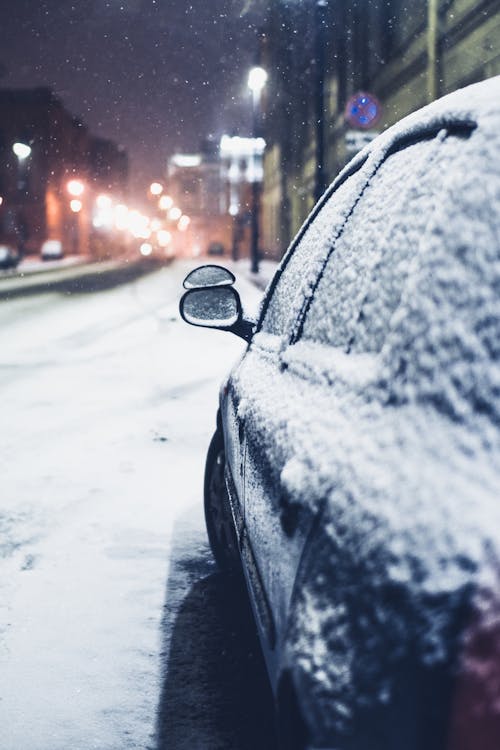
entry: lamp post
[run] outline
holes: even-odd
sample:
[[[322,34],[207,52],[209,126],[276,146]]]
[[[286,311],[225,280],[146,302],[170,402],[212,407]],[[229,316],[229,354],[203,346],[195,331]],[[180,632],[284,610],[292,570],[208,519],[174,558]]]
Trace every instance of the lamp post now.
[[[16,225],[18,240],[18,253],[20,258],[24,256],[26,242],[28,237],[28,227],[20,205],[24,204],[27,191],[26,161],[31,154],[32,150],[30,146],[22,142],[15,142],[12,147],[13,152],[17,158],[18,169],[17,170],[17,183],[18,205],[16,213]]]
[[[251,269],[252,273],[258,273],[259,267],[259,220],[260,198],[260,182],[257,168],[260,157],[257,153],[257,147],[255,147],[252,156],[252,199],[251,222],[251,246],[250,250],[251,262]],[[250,70],[248,78],[248,86],[252,94],[252,133],[255,145],[260,135],[261,103],[261,99],[262,91],[267,81],[267,73],[262,67],[256,66]]]
[[[85,185],[80,179],[72,179],[67,182],[66,188],[70,198],[71,222],[71,230],[72,252],[74,255],[78,255],[80,251],[81,236],[80,233],[80,216],[83,206],[82,198],[85,191]]]
[[[163,185],[160,183],[155,181],[151,183],[149,190],[152,196],[157,197],[161,196],[163,192]]]

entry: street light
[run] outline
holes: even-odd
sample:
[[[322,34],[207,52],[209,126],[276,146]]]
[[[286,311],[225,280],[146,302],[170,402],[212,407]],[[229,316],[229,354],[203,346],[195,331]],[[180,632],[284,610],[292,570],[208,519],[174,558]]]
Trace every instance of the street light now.
[[[187,230],[191,222],[191,221],[190,217],[186,215],[182,215],[179,220],[178,223],[178,227],[179,231],[184,232]]]
[[[162,194],[163,190],[163,186],[158,182],[153,182],[150,186],[150,191],[153,196],[158,196]]]
[[[168,218],[173,221],[176,221],[180,219],[182,215],[182,212],[180,208],[174,206],[169,210],[168,214]]]
[[[82,211],[83,207],[83,203],[81,199],[85,190],[85,185],[81,180],[74,178],[69,180],[66,185],[66,189],[71,198],[69,206],[73,216],[70,225],[70,232],[72,249],[73,255],[78,255],[81,248],[81,228],[80,223],[81,217],[78,216]]]
[[[21,142],[17,142],[13,144],[12,149],[14,153],[20,161],[24,160],[30,156],[32,150],[30,146]]]
[[[166,195],[162,195],[159,201],[159,208],[162,210],[166,210],[170,209],[173,205],[173,200],[170,196]]]
[[[259,97],[268,79],[268,75],[265,69],[259,66],[255,66],[249,71],[248,80],[248,87],[252,92],[254,96]]]
[[[81,181],[76,179],[71,179],[67,184],[67,190],[70,195],[75,198],[78,198],[82,196],[84,192],[84,185]]]
[[[251,260],[251,269],[252,273],[258,273],[259,267],[259,219],[260,197],[260,176],[257,169],[257,160],[260,158],[254,150],[252,157],[252,199],[251,222],[251,246],[250,250]],[[252,123],[253,137],[256,142],[260,135],[261,101],[262,91],[267,82],[268,76],[266,71],[261,66],[255,66],[250,71],[248,77],[248,86],[252,94]]]
[[[81,201],[77,199],[73,199],[70,203],[70,208],[73,213],[79,213],[82,209],[82,203]]]
[[[16,230],[18,237],[17,243],[19,256],[22,258],[25,252],[25,247],[28,236],[28,226],[22,210],[22,204],[26,200],[28,192],[28,170],[26,161],[33,151],[30,146],[22,142],[15,142],[12,147],[13,152],[17,158],[17,186],[18,198],[16,212]]]

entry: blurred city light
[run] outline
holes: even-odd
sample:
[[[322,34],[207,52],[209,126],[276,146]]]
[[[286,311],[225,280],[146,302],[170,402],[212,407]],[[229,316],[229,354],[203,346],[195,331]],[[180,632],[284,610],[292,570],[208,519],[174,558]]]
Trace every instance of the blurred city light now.
[[[166,230],[160,230],[157,234],[158,244],[162,247],[167,247],[170,243],[172,239],[172,236],[170,232]]]
[[[178,225],[178,229],[181,231],[186,231],[191,221],[189,217],[186,215],[182,215],[179,220]]]
[[[151,255],[153,251],[153,246],[149,243],[146,242],[141,244],[140,248],[140,252],[143,256],[147,256]]]
[[[96,198],[96,209],[94,214],[93,223],[94,227],[97,228],[112,229],[115,223],[115,212],[114,212],[112,199],[108,195],[102,194]]]
[[[31,148],[29,145],[19,142],[14,143],[12,148],[15,155],[21,160],[23,160],[29,157],[31,153]]]
[[[236,136],[222,135],[220,143],[221,157],[247,158],[253,155],[262,155],[265,149],[266,143],[263,138],[253,138]]]
[[[0,196],[0,207],[3,203],[3,197]]]
[[[149,219],[138,211],[134,210],[129,213],[129,229],[134,237],[137,239],[148,239],[151,235],[151,231],[149,227]]]
[[[115,208],[115,228],[122,231],[128,229],[129,225],[129,211],[126,205],[122,204],[118,204]]]
[[[170,160],[170,164],[178,167],[185,168],[190,168],[200,166],[202,159],[201,155],[197,154],[177,154],[172,156]]]
[[[69,194],[77,198],[83,194],[84,190],[84,186],[81,181],[76,179],[71,179],[67,184],[67,189]]]
[[[170,196],[166,195],[163,195],[160,199],[159,204],[159,208],[162,210],[169,210],[173,205],[173,200]]]
[[[268,74],[261,66],[257,66],[252,68],[249,72],[248,81],[248,86],[254,94],[260,94],[268,79]]]
[[[70,208],[73,213],[79,213],[82,209],[82,203],[81,201],[77,199],[73,199],[70,203]]]
[[[182,212],[180,208],[174,206],[169,210],[168,214],[168,218],[172,220],[173,221],[177,221],[182,216]]]
[[[102,194],[97,197],[96,202],[97,206],[102,209],[110,208],[112,204],[112,200],[108,195]]]
[[[157,196],[161,195],[163,191],[163,186],[158,182],[153,182],[150,186],[150,191],[152,195]]]

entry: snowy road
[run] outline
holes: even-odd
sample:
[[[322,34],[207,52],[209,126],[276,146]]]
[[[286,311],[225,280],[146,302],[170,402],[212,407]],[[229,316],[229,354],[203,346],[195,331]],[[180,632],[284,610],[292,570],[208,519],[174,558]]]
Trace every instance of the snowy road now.
[[[0,379],[2,398],[0,446],[0,750],[125,750],[129,748],[243,750],[272,748],[270,699],[246,599],[232,583],[214,570],[203,525],[201,489],[204,455],[214,424],[219,382],[244,345],[232,335],[190,328],[178,320],[177,303],[186,265],[176,264],[133,283],[103,292],[65,296],[55,293],[0,303]],[[255,302],[259,294],[248,282],[240,281],[242,296]]]

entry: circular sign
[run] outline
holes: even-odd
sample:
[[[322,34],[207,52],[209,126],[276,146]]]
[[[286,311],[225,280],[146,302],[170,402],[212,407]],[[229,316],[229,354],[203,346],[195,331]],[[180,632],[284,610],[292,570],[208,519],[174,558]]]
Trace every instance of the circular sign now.
[[[364,92],[359,92],[350,97],[346,105],[345,116],[346,120],[351,127],[364,129],[368,129],[372,127],[377,123],[381,116],[381,105],[377,98],[371,94]]]

